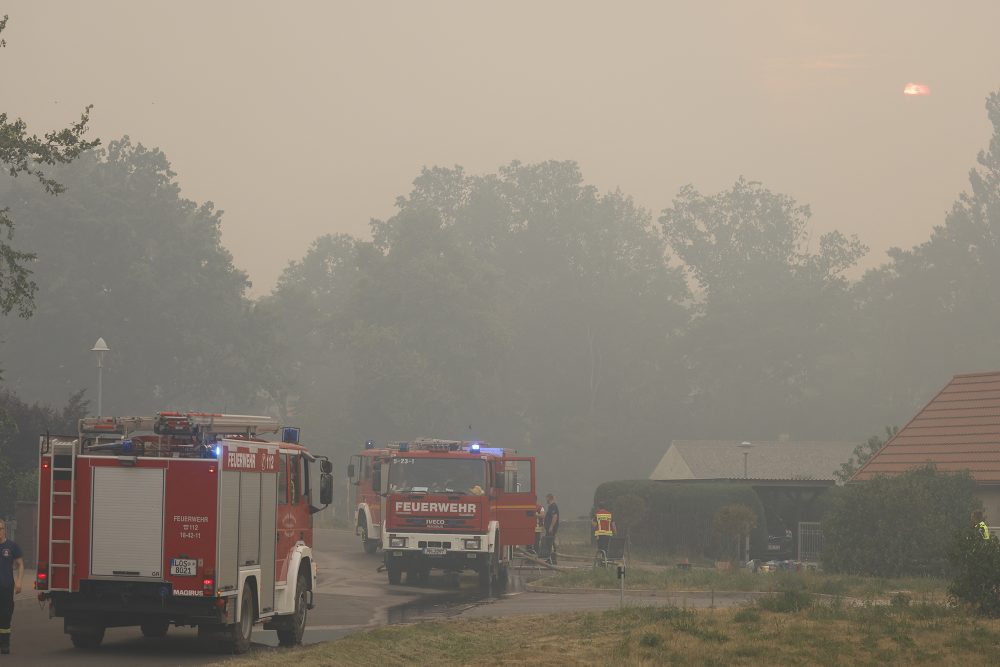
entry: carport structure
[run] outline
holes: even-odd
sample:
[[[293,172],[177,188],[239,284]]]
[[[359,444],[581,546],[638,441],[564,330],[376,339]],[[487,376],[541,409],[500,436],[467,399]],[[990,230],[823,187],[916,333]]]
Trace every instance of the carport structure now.
[[[714,482],[745,483],[751,486],[769,513],[779,506],[788,508],[784,516],[780,516],[781,527],[792,531],[794,558],[799,559],[799,522],[815,520],[816,501],[828,489],[836,484],[835,472],[850,459],[857,442],[825,441],[797,441],[782,439],[777,441],[744,442],[733,440],[678,440],[672,442],[649,479],[673,482]],[[768,516],[776,524],[778,517]]]

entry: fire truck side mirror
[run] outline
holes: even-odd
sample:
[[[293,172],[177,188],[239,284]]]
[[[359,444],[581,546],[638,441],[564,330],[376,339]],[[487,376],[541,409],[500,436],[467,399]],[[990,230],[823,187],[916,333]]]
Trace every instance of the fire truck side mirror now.
[[[347,474],[348,478],[353,480],[355,475],[355,465],[352,463],[348,465],[348,470]]]
[[[333,503],[333,479],[331,474],[325,472],[320,475],[320,503],[324,505],[329,505]]]
[[[329,474],[333,472],[333,464],[327,459],[322,459],[320,462],[320,468],[322,473]]]

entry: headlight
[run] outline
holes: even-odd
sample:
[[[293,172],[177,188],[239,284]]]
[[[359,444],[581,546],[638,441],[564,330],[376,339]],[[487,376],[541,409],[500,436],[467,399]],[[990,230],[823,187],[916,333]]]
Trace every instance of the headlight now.
[[[407,539],[406,537],[396,537],[390,536],[390,548],[401,548],[406,547]]]
[[[464,548],[467,550],[480,550],[481,545],[480,538],[476,537],[471,539],[464,539]]]

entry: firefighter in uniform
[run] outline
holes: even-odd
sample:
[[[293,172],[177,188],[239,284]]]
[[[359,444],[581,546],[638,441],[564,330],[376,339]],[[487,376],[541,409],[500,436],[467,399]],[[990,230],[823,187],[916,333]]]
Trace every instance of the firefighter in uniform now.
[[[6,538],[6,522],[0,518],[0,654],[10,654],[11,622],[14,609],[14,597],[21,592],[24,569],[23,555],[19,546]]]
[[[597,549],[607,554],[610,538],[614,535],[615,527],[612,512],[602,507],[595,512],[593,523],[594,529],[594,536],[596,541]]]
[[[548,504],[545,511],[544,524],[546,538],[548,538],[550,547],[547,562],[553,565],[557,564],[556,543],[556,537],[560,522],[560,514],[558,506],[555,500],[554,494],[550,493],[545,496]]]

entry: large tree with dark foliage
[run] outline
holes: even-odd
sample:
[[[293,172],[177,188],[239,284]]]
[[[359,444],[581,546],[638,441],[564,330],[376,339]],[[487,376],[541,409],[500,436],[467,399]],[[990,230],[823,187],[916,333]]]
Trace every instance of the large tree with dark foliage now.
[[[818,420],[828,377],[847,352],[842,334],[851,306],[845,272],[856,264],[867,249],[857,240],[832,231],[814,242],[809,231],[810,210],[787,196],[771,192],[761,184],[740,178],[730,190],[708,196],[685,186],[659,219],[667,241],[699,288],[695,316],[685,333],[682,354],[691,371],[689,402],[700,437],[767,439],[782,433],[803,433]]]
[[[591,485],[612,470],[630,467],[620,452],[644,450],[665,410],[663,398],[684,390],[679,368],[669,350],[670,341],[685,324],[687,290],[679,271],[667,264],[664,245],[648,214],[619,192],[602,194],[584,183],[575,163],[548,162],[535,165],[514,163],[486,176],[469,176],[460,169],[424,169],[392,218],[373,222],[371,243],[340,237],[320,239],[301,262],[293,262],[262,309],[284,326],[282,338],[297,344],[281,348],[281,368],[296,369],[294,411],[301,419],[329,432],[348,453],[369,437],[380,441],[426,435],[485,438],[502,445],[526,449]]]
[[[94,357],[88,351],[98,337],[104,337],[113,349],[105,358],[104,404],[110,413],[124,414],[172,408],[241,411],[254,406],[259,390],[258,365],[252,355],[258,344],[258,333],[249,326],[253,307],[245,297],[247,275],[233,266],[231,255],[221,244],[220,214],[211,203],[198,204],[183,197],[164,153],[135,144],[126,138],[80,156],[78,160],[54,173],[68,188],[60,198],[40,197],[15,180],[0,183],[0,196],[16,202],[11,210],[35,223],[21,231],[25,244],[40,254],[36,264],[40,291],[34,318],[10,322],[3,349],[7,385],[22,395],[54,403],[95,382]]]
[[[858,352],[856,364],[868,369],[871,391],[851,405],[859,420],[870,421],[878,415],[909,413],[928,399],[955,373],[994,370],[1000,367],[996,350],[1000,349],[1000,228],[1000,91],[990,95],[985,104],[993,132],[988,148],[978,154],[978,166],[969,171],[969,191],[962,193],[927,241],[908,250],[896,248],[889,251],[891,262],[865,275],[854,292],[858,310],[853,347]]]

